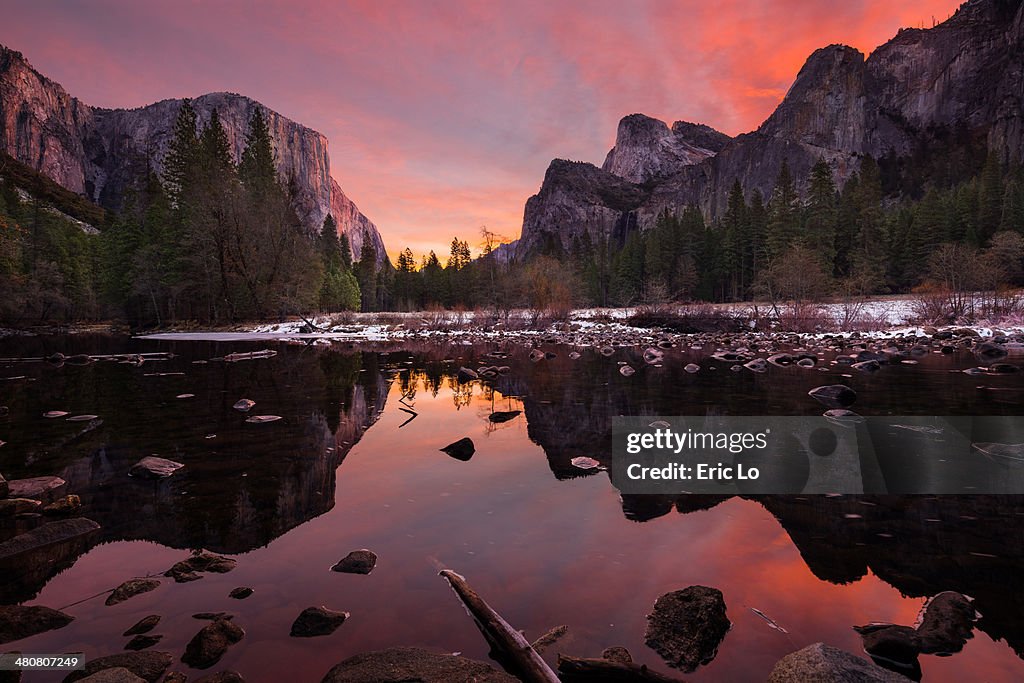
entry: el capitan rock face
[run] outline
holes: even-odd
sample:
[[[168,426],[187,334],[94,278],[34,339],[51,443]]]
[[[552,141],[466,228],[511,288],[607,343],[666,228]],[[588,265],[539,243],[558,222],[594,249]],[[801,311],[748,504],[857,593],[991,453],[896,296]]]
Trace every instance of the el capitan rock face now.
[[[526,257],[555,242],[567,247],[582,240],[615,242],[624,227],[644,230],[652,226],[660,212],[696,205],[712,220],[723,210],[733,181],[739,180],[748,196],[756,189],[769,198],[783,161],[787,161],[801,191],[812,166],[821,158],[829,163],[840,187],[867,156],[908,155],[944,136],[965,134],[1016,162],[1024,160],[1024,13],[1021,0],[970,0],[952,18],[930,29],[905,29],[868,56],[851,47],[833,44],[812,53],[777,109],[757,130],[731,139],[706,127],[677,123],[671,130],[662,122],[635,113],[620,121],[616,143],[601,169],[583,164],[569,183],[564,174],[551,172],[567,163],[556,160],[548,170],[540,191],[527,202],[517,257]],[[638,202],[603,201],[602,196],[615,179],[620,183],[613,197],[643,196]]]
[[[81,193],[107,208],[119,208],[126,189],[139,179],[149,165],[160,175],[181,100],[169,99],[135,109],[105,109],[88,106],[70,95],[59,84],[36,72],[21,54],[0,45],[0,149],[75,192]],[[213,110],[217,109],[236,160],[241,156],[250,119],[257,106],[263,108],[274,144],[277,169],[282,178],[295,178],[296,188],[294,206],[304,226],[311,231],[319,230],[327,213],[333,214],[341,232],[348,235],[354,256],[358,259],[363,239],[372,239],[379,261],[386,258],[383,242],[375,225],[363,215],[331,176],[327,139],[322,134],[294,122],[247,97],[231,93],[210,93],[191,100],[201,126],[208,121]]]

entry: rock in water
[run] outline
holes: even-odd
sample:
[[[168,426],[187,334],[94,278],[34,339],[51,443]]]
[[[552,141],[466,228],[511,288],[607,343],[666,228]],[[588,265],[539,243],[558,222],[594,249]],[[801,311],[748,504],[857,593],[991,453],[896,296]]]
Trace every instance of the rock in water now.
[[[655,603],[652,613],[648,615],[648,624],[645,636],[646,644],[660,654],[669,665],[691,673],[700,665],[709,663],[716,656],[718,647],[732,625],[726,615],[726,608],[722,594],[718,589],[701,586],[691,586],[685,589],[664,594]]]
[[[990,342],[983,342],[975,347],[974,352],[978,359],[987,362],[997,361],[1004,358],[1009,354],[1003,345]]]
[[[160,581],[153,579],[131,579],[123,583],[113,590],[104,603],[108,606],[116,605],[134,596],[154,590],[160,586]]]
[[[75,618],[67,614],[44,606],[37,606],[13,605],[9,606],[0,606],[0,644],[16,641],[37,634],[67,626]]]
[[[161,619],[159,615],[147,615],[123,633],[123,636],[129,636],[147,633],[157,626]]]
[[[329,635],[344,623],[350,615],[346,612],[332,610],[322,607],[309,607],[302,611],[292,624],[290,633],[291,637],[313,637]]]
[[[358,654],[343,661],[332,668],[320,683],[403,683],[413,681],[420,683],[518,683],[518,679],[498,670],[486,663],[454,655],[436,654],[419,648],[397,647],[384,650]]]
[[[909,679],[842,650],[818,642],[788,655],[777,662],[768,678],[768,683],[906,683]]]
[[[193,683],[244,683],[244,679],[238,672],[228,670],[230,671],[221,671],[198,679]],[[170,683],[172,682],[165,681],[165,683]]]
[[[840,384],[815,387],[807,393],[823,404],[832,408],[847,408],[856,401],[857,395],[855,391],[849,387]]]
[[[134,636],[125,646],[125,650],[139,651],[154,646],[162,640],[163,636],[161,635],[153,635],[143,634]]]
[[[684,366],[684,371],[690,374],[694,374],[700,371],[700,366],[694,363],[690,363]]]
[[[460,367],[457,373],[457,381],[461,383],[466,383],[475,380],[479,378],[478,373],[466,367]]]
[[[250,417],[245,420],[248,423],[259,424],[272,422],[277,421],[282,419],[282,416],[272,415],[256,415]]]
[[[203,552],[194,555],[185,560],[178,562],[165,572],[164,576],[173,577],[178,584],[202,578],[199,572],[226,573],[234,569],[237,564],[236,560],[210,553]]]
[[[101,657],[90,661],[86,663],[84,669],[72,672],[64,679],[64,683],[72,683],[80,681],[101,671],[112,669],[123,668],[149,683],[156,683],[174,659],[170,653],[164,652],[143,651],[123,653]]]
[[[761,373],[765,373],[768,369],[768,365],[767,361],[761,358],[755,358],[743,364],[743,367],[754,372]]]
[[[510,411],[499,411],[489,414],[489,421],[493,423],[503,423],[511,420],[521,414],[521,411],[517,410]]]
[[[55,476],[42,476],[32,478],[12,480],[8,481],[8,495],[12,498],[26,498],[39,500],[47,503],[57,499],[61,494],[66,484],[65,480]]]
[[[868,360],[861,362],[853,363],[850,367],[862,372],[869,373],[873,373],[878,371],[882,368],[878,360]]]
[[[621,664],[630,664],[633,660],[631,655],[626,647],[616,646],[605,648],[602,653],[602,658],[606,660]]]
[[[371,551],[366,549],[359,549],[351,552],[331,568],[334,572],[361,574],[365,575],[370,573],[374,569],[377,559],[377,555]]]
[[[104,669],[81,680],[81,683],[145,683],[145,679],[138,676],[128,669],[123,667],[116,667],[114,668]]]
[[[579,456],[571,459],[570,463],[576,468],[584,470],[591,470],[600,467],[600,462],[587,456]]]
[[[79,510],[82,505],[79,495],[70,494],[59,498],[43,508],[43,513],[55,516],[69,515]]]
[[[929,599],[922,608],[916,628],[891,624],[873,624],[853,627],[862,637],[865,651],[872,656],[902,665],[907,671],[919,671],[918,654],[951,654],[961,651],[966,641],[972,637],[976,613],[971,599],[957,592],[945,591]]]
[[[243,412],[247,412],[255,405],[255,401],[245,398],[244,398],[237,401],[232,407],[236,410]]]
[[[170,476],[180,469],[184,468],[184,464],[167,459],[154,456],[146,456],[132,466],[129,470],[129,475],[136,478],[153,479],[165,478]]]
[[[446,453],[451,457],[461,461],[467,461],[472,457],[475,452],[475,446],[473,442],[470,438],[466,437],[448,445],[440,450]]]
[[[628,365],[622,365],[619,369],[620,374],[625,377],[629,377],[635,374],[636,370]]]
[[[250,596],[254,593],[254,589],[250,587],[238,587],[233,589],[229,593],[229,597],[233,599],[237,599],[239,600],[244,599]]]
[[[231,645],[240,641],[245,633],[243,629],[228,619],[219,619],[212,622],[199,631],[189,642],[181,659],[183,663],[198,669],[205,669],[214,665],[224,654]]]

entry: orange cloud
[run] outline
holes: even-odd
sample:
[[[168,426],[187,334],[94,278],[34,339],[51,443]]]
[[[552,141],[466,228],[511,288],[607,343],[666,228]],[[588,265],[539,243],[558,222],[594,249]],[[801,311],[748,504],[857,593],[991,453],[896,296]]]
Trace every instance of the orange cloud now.
[[[667,120],[701,121],[733,135],[756,128],[778,104],[807,56],[816,48],[840,41],[868,52],[906,26],[928,26],[949,16],[959,0],[924,0],[914,3],[862,0],[839,4],[822,0],[647,1],[627,4],[611,0],[411,3],[398,1],[294,2],[188,4],[159,0],[150,3],[106,2],[87,5],[4,2],[0,41],[25,53],[35,66],[91,105],[130,108],[168,97],[192,96],[217,89],[242,92],[330,137],[333,173],[360,208],[378,224],[390,250],[445,251],[453,233],[473,241],[481,224],[513,237],[520,231],[524,200],[538,188],[549,159],[559,157],[601,162],[613,141],[620,117],[638,111]]]

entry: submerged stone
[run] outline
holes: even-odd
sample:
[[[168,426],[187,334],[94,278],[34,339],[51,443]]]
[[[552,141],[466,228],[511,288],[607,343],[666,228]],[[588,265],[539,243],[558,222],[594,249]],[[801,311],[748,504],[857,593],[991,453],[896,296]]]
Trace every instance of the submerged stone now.
[[[333,566],[331,570],[335,572],[361,574],[365,575],[371,573],[375,566],[377,559],[377,555],[371,551],[366,549],[359,549],[351,552],[345,557]]]
[[[517,679],[483,662],[455,655],[433,653],[419,648],[398,647],[359,654],[342,661],[328,672],[320,683],[405,683],[413,680],[419,683],[517,683]]]
[[[331,634],[347,620],[350,614],[346,612],[332,610],[322,607],[309,607],[302,611],[292,624],[289,636],[296,637],[317,637]]]

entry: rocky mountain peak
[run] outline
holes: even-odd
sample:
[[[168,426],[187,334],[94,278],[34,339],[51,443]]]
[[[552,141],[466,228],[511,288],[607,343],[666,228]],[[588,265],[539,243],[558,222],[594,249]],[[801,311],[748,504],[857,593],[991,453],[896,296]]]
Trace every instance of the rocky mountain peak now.
[[[118,209],[125,193],[149,168],[160,174],[182,99],[169,99],[133,109],[112,109],[89,107],[67,93],[62,86],[37,72],[20,53],[0,45],[0,149],[70,190],[83,195],[107,208]],[[256,108],[263,109],[273,142],[278,174],[294,183],[294,208],[308,232],[319,231],[328,212],[334,215],[340,233],[347,235],[354,255],[358,258],[364,239],[372,240],[379,262],[388,259],[378,229],[343,192],[332,176],[326,136],[291,120],[248,97],[230,92],[214,92],[191,99],[200,125],[206,124],[215,108],[224,126],[235,162],[241,158],[251,117]]]
[[[643,183],[679,172],[682,167],[695,164],[713,155],[722,148],[729,137],[706,126],[677,121],[671,128],[663,121],[638,113],[629,115],[621,119],[618,126],[615,146],[609,152],[602,167],[606,171],[635,183]]]

